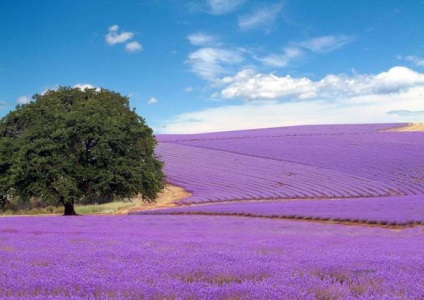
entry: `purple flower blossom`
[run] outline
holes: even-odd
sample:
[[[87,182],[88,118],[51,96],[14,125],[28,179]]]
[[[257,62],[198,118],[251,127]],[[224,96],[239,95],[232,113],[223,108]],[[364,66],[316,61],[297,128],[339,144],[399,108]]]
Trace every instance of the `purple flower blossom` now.
[[[374,228],[319,224],[271,219],[197,216],[153,216],[89,217],[72,218],[54,217],[13,217],[0,219],[0,299],[224,299],[423,299],[424,281],[422,273],[424,267],[424,232],[422,226],[398,231]]]

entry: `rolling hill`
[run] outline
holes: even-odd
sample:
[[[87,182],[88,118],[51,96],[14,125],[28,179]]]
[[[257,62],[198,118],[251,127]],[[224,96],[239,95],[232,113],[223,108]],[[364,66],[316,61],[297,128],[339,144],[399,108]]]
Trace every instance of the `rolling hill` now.
[[[189,135],[157,135],[159,143],[157,150],[161,158],[165,163],[165,171],[169,182],[183,187],[194,195],[178,202],[181,204],[187,204],[239,200],[278,199],[333,199],[420,195],[424,195],[424,132],[410,132],[390,131],[391,128],[403,125],[395,124],[372,125],[338,125],[302,126]]]

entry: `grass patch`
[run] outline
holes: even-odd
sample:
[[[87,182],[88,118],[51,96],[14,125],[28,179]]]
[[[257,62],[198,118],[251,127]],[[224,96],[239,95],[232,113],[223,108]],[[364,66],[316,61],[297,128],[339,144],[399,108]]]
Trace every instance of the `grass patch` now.
[[[44,215],[49,214],[47,215],[56,214],[63,214],[64,210],[62,207],[58,207],[48,206],[50,207],[42,208],[27,208],[13,209],[8,209],[2,212],[1,212],[0,216],[21,215]]]
[[[135,207],[141,206],[143,204],[142,200],[134,199],[130,201],[116,201],[108,203],[100,204],[79,205],[75,205],[75,211],[79,214],[115,214],[121,212],[119,211],[128,210]]]
[[[134,199],[130,201],[116,201],[108,203],[100,204],[79,205],[75,205],[75,211],[79,214],[83,215],[90,214],[116,214],[122,211],[141,206],[144,203],[138,199]],[[64,210],[63,206],[49,206],[44,208],[24,208],[12,210],[11,209],[3,211],[0,215],[6,216],[7,215],[47,215],[45,214],[54,215],[58,215],[63,214]]]

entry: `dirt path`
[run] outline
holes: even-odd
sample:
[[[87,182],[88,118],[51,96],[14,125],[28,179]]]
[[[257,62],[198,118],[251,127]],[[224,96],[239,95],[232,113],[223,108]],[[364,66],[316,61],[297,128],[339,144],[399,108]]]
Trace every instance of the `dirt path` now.
[[[192,194],[188,192],[183,188],[178,186],[170,185],[166,185],[164,192],[160,193],[155,203],[144,203],[139,206],[124,210],[118,211],[117,214],[127,214],[130,212],[148,210],[156,209],[161,208],[166,208],[176,206],[175,202],[191,196]],[[134,198],[138,200],[141,200],[141,198]]]
[[[419,132],[424,131],[424,123],[411,123],[406,126],[403,127],[393,128],[386,131],[393,131],[410,132]]]

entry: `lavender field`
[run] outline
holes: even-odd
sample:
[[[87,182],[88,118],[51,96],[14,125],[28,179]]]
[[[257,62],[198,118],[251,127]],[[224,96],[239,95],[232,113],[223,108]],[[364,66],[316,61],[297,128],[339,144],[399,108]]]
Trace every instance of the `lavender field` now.
[[[386,225],[393,226],[424,225],[424,200],[422,195],[417,196],[393,197],[381,197],[370,200],[369,198],[358,198],[341,200],[289,201],[260,201],[232,202],[205,205],[187,206],[165,209],[142,211],[133,214],[192,214],[215,215],[233,215],[259,217],[324,221],[350,222],[352,223]]]
[[[418,299],[424,299],[424,280],[422,273],[424,266],[424,231],[422,227],[418,227],[396,231],[383,229],[279,220],[205,216],[148,216],[92,217],[87,216],[74,218],[54,217],[13,217],[0,219],[0,299]]]
[[[158,136],[159,143],[158,152],[166,163],[166,170],[169,182],[184,187],[194,195],[180,202],[184,204],[236,200],[265,199],[279,199],[342,198],[424,195],[424,132],[395,132],[386,130],[403,124],[379,124],[377,125],[341,125],[303,126],[191,135],[170,135]]]
[[[370,125],[306,126],[191,135],[159,135],[157,151],[164,163],[168,182],[184,188],[192,194],[171,207],[133,212],[127,216],[41,217],[16,217],[0,218],[0,299],[317,299],[324,300],[359,299],[424,299],[424,132],[396,132],[387,130],[400,124]]]

